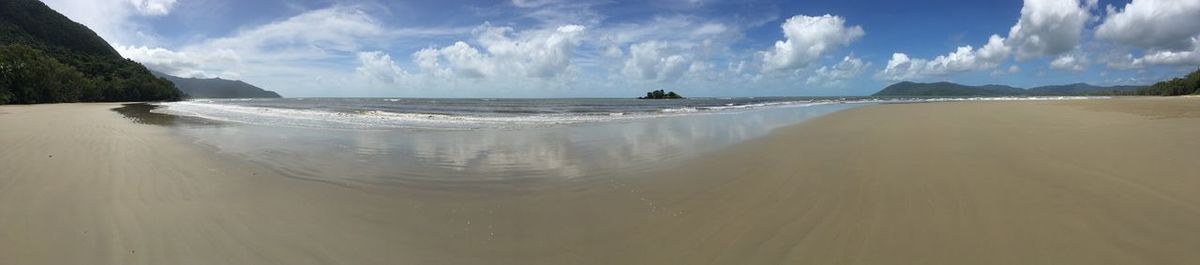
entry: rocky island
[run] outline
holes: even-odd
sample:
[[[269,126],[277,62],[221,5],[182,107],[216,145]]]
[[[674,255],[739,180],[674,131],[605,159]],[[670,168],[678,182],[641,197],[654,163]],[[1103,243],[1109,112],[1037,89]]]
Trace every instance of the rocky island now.
[[[682,99],[685,98],[681,96],[672,91],[670,92],[666,92],[663,90],[654,90],[656,91],[646,92],[646,96],[637,98],[640,99]]]

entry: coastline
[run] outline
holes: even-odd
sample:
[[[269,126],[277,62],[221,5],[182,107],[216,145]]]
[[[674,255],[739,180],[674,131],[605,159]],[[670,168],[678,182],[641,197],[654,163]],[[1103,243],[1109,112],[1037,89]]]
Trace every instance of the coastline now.
[[[1062,263],[1180,264],[1199,261],[1200,235],[1200,166],[1193,162],[1200,147],[1197,98],[1120,98],[1108,100],[965,102],[878,105],[841,111],[776,130],[769,135],[683,161],[674,161],[639,176],[609,176],[585,190],[568,187],[512,195],[448,194],[398,189],[369,191],[284,177],[270,168],[206,150],[163,127],[137,124],[110,110],[120,104],[67,104],[0,107],[0,169],[0,264],[327,264],[449,263],[454,264],[624,264],[934,263],[941,264]]]

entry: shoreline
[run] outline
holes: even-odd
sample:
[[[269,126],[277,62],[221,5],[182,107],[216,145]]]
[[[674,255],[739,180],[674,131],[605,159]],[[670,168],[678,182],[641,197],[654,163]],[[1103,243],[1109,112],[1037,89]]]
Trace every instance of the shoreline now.
[[[452,263],[457,264],[730,264],[828,263],[851,264],[908,263],[996,264],[1027,263],[1154,263],[1181,264],[1200,260],[1200,227],[1200,178],[1194,160],[1200,149],[1200,101],[1193,98],[1117,98],[1104,100],[1041,102],[957,102],[918,104],[885,104],[845,110],[774,130],[768,135],[671,163],[637,176],[606,176],[585,189],[563,185],[555,189],[498,196],[491,194],[448,194],[402,189],[364,191],[283,176],[264,166],[201,148],[163,127],[135,123],[108,109],[120,104],[94,103],[0,107],[0,167],[6,171],[0,179],[0,264],[322,264]]]

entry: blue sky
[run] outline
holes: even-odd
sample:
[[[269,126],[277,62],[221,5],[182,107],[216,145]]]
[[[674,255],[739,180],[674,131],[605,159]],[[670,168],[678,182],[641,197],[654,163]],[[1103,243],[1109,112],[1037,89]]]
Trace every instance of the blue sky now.
[[[1070,0],[986,1],[925,0],[907,1],[738,1],[686,0],[632,1],[576,1],[554,0],[475,1],[165,0],[44,0],[49,6],[98,32],[125,56],[160,71],[180,76],[240,79],[287,96],[468,97],[630,97],[652,89],[669,89],[693,96],[866,95],[897,81],[951,81],[969,84],[1006,84],[1023,87],[1081,82],[1103,85],[1146,84],[1183,74],[1200,67],[1200,0],[1144,0],[1122,1]]]

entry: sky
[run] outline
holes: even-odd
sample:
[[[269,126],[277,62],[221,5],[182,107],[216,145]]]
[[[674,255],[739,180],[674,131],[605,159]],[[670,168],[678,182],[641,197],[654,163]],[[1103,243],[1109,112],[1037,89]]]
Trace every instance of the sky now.
[[[1153,0],[1107,1],[1088,0],[964,1],[959,0],[861,1],[833,0],[781,1],[650,0],[646,1],[595,0],[425,1],[314,0],[42,0],[52,8],[94,30],[125,56],[158,71],[185,77],[238,79],[290,97],[633,97],[655,89],[674,90],[686,96],[839,96],[868,95],[898,81],[948,81],[974,85],[1004,84],[1022,87],[1083,82],[1098,85],[1147,84],[1183,75],[1200,67],[1200,0]]]

